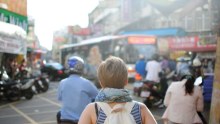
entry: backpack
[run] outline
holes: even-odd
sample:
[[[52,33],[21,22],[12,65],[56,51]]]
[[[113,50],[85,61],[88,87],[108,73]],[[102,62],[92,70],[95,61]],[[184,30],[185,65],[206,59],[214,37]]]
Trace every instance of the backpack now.
[[[112,109],[107,103],[101,102],[96,102],[100,108],[99,109],[97,113],[97,120],[96,124],[142,124],[140,109],[140,105],[136,102],[128,102],[124,104],[119,104],[115,105]],[[97,110],[97,107],[96,108]]]

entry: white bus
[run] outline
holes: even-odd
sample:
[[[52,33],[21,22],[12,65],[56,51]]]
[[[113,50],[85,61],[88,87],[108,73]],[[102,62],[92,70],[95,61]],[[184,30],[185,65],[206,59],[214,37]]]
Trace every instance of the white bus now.
[[[157,52],[156,37],[152,36],[140,35],[113,35],[109,36],[104,36],[96,38],[86,40],[79,42],[81,43],[71,44],[65,45],[61,47],[61,63],[66,66],[66,62],[69,57],[75,55],[82,57],[85,61],[86,65],[85,71],[85,75],[88,79],[92,80],[97,79],[96,76],[96,70],[102,60],[106,59],[107,57],[111,55],[119,57],[125,61],[127,65],[128,71],[128,76],[130,81],[134,80],[135,74],[135,64],[140,54],[144,55],[146,59],[152,58],[150,57]]]

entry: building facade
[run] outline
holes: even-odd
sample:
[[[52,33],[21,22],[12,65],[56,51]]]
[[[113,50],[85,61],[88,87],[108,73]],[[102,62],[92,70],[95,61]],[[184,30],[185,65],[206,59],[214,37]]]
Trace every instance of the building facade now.
[[[64,27],[61,29],[54,32],[53,37],[52,54],[52,58],[54,61],[61,62],[60,53],[60,48],[64,45],[72,44],[77,43],[83,40],[88,38],[89,37],[91,32],[89,28],[81,28],[81,27],[77,25],[75,26],[68,26]]]
[[[102,0],[99,4],[89,15],[89,25],[92,30],[92,34],[95,36],[118,33],[122,31],[139,30],[146,30],[151,29],[166,28],[175,27],[182,28],[186,31],[190,33],[198,33],[200,34],[205,32],[206,33],[210,32],[212,27],[212,23],[211,16],[213,12],[210,7],[210,0],[200,0],[192,1],[188,0],[180,1],[182,0],[170,1],[166,2],[170,4],[166,4],[152,0],[140,0],[136,1],[130,0]]]

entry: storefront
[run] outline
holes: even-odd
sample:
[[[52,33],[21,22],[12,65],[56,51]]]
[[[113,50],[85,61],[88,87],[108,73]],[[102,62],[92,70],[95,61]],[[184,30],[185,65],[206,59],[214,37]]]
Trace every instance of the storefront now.
[[[0,56],[1,63],[3,62],[1,61],[6,61],[5,59],[6,55],[9,56],[10,56],[18,60],[19,61],[21,61],[22,58],[26,57],[26,32],[21,28],[17,26],[3,22],[0,22]]]

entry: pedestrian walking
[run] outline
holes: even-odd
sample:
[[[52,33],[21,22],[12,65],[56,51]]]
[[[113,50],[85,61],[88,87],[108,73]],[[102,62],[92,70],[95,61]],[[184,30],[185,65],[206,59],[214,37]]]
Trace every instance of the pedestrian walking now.
[[[202,92],[200,87],[194,86],[195,78],[191,75],[187,75],[183,76],[181,81],[171,83],[171,84],[166,93],[164,103],[167,107],[162,117],[164,120],[164,124],[171,123],[177,124],[175,123],[186,124],[202,124],[202,121],[197,113],[197,111],[203,111],[203,99]]]
[[[86,79],[81,76],[83,73],[84,67],[84,63],[83,59],[77,56],[73,56],[68,59],[68,64],[70,73],[69,77],[61,81],[58,90],[58,100],[61,101],[62,105],[61,109],[57,114],[57,123],[60,124],[64,123],[67,124],[77,124],[81,114],[85,107],[94,100],[98,92],[97,88],[95,87],[93,83]]]
[[[90,103],[83,112],[80,118],[79,123],[80,124],[123,124],[156,124],[156,122],[153,116],[146,106],[144,104],[137,102],[133,101],[132,98],[129,93],[128,90],[124,89],[124,87],[128,82],[128,72],[126,66],[126,65],[123,61],[123,60],[117,57],[112,56],[108,58],[103,62],[102,62],[98,69],[98,78],[102,87],[102,88],[96,98],[95,103]]]

